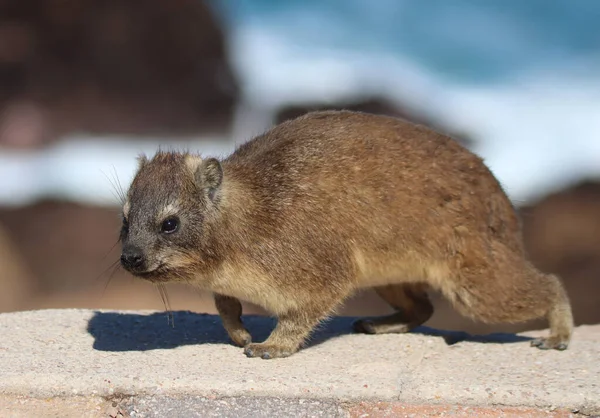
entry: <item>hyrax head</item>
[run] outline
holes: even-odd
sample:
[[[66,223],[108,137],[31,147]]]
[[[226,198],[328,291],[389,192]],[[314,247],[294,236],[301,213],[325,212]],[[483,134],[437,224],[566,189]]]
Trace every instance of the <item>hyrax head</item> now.
[[[214,251],[210,250],[211,233],[218,218],[218,207],[221,197],[221,187],[223,172],[220,164],[214,157],[204,160],[197,156],[188,154],[159,152],[150,161],[141,156],[138,170],[128,191],[123,208],[123,223],[120,236],[122,246],[121,263],[124,268],[134,275],[152,281],[161,282],[173,280],[186,280],[197,265],[214,256]]]

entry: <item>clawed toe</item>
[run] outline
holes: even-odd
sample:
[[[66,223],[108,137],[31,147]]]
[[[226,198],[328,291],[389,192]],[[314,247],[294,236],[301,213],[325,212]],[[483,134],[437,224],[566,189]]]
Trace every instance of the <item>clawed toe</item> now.
[[[547,338],[537,338],[531,341],[531,346],[536,347],[540,349],[545,350],[553,349],[561,351],[566,350],[569,344],[562,339],[555,337],[549,337]]]
[[[267,359],[282,358],[290,356],[294,352],[286,348],[274,345],[265,344],[261,343],[254,343],[252,344],[248,344],[244,349],[244,354],[248,357],[259,357],[263,359]]]

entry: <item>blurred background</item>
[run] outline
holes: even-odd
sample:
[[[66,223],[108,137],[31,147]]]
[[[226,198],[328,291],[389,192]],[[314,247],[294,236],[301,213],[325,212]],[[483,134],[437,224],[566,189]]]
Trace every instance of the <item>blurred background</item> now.
[[[561,274],[572,299],[576,322],[600,323],[600,5],[597,0],[509,0],[482,2],[475,0],[212,0],[147,0],[143,3],[114,0],[0,0],[0,311],[49,308],[165,309],[155,287],[110,267],[120,256],[116,240],[120,225],[119,188],[128,188],[139,153],[153,154],[157,147],[197,150],[206,155],[225,156],[239,144],[278,122],[316,108],[345,108],[398,116],[422,123],[453,136],[484,158],[522,214],[526,244],[534,263],[543,270]],[[546,327],[544,321],[516,326],[487,327],[461,318],[440,299],[431,326],[481,332]],[[169,286],[171,308],[214,313],[211,296],[182,287]],[[342,315],[381,314],[390,309],[367,291],[348,302]],[[260,311],[247,305],[247,313]]]

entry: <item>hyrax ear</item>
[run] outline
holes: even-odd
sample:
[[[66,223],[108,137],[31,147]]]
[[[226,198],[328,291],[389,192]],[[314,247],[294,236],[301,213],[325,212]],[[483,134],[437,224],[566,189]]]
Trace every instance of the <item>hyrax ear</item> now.
[[[223,177],[223,170],[219,161],[214,158],[210,158],[202,160],[195,173],[195,178],[198,185],[207,192],[210,199],[213,200],[222,183]]]
[[[140,154],[137,159],[138,163],[138,171],[144,167],[148,162],[148,159],[146,155],[144,154]]]

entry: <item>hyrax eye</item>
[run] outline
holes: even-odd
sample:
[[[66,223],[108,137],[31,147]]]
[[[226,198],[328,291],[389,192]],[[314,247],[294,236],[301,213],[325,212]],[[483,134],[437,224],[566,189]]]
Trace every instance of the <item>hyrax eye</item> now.
[[[175,217],[171,217],[164,220],[161,226],[161,232],[167,234],[169,234],[175,232],[178,228],[179,224],[179,220]]]
[[[128,229],[129,225],[126,217],[124,216],[123,215],[122,222],[122,226],[124,229]]]

